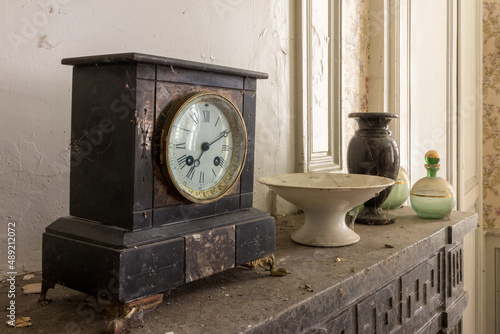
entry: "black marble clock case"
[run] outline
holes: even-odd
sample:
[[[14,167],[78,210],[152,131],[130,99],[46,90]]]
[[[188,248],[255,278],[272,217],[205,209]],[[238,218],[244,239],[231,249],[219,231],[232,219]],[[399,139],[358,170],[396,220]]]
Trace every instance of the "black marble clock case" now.
[[[253,197],[256,97],[256,80],[266,78],[268,74],[206,64],[134,53],[62,59],[62,64],[73,65],[71,138],[70,216],[60,218],[47,227],[43,237],[43,277],[42,298],[53,284],[60,284],[113,303],[123,303],[167,290],[188,282],[261,258],[275,252],[275,234],[274,219],[266,213],[252,207]],[[196,91],[212,91],[228,97],[242,113],[248,134],[248,149],[246,162],[239,180],[233,190],[221,199],[208,204],[195,204],[179,198],[164,182],[156,144],[169,108],[180,98]]]

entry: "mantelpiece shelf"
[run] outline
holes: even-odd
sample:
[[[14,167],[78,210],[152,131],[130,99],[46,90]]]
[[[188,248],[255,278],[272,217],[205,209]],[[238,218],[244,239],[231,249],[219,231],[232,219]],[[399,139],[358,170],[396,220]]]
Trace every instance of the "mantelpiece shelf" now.
[[[392,211],[397,217],[396,224],[383,226],[371,226],[355,225],[355,231],[361,235],[361,240],[357,244],[340,248],[317,248],[298,245],[291,241],[289,235],[303,223],[303,214],[279,217],[276,222],[277,242],[277,267],[284,267],[292,273],[281,278],[271,277],[261,269],[253,270],[237,268],[192,283],[172,291],[156,311],[167,329],[176,333],[341,333],[369,333],[376,332],[415,333],[421,329],[425,333],[437,333],[442,329],[452,333],[459,330],[468,295],[463,290],[463,236],[477,228],[478,219],[476,214],[453,212],[450,220],[431,220],[420,218],[408,207]]]

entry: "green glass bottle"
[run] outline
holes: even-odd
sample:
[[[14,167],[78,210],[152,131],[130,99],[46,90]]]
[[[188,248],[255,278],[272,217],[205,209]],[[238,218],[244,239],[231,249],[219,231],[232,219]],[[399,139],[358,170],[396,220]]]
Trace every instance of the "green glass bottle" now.
[[[440,168],[440,154],[436,151],[432,150],[426,153],[425,160],[426,162],[425,167],[427,170],[427,176],[421,179],[415,183],[410,192],[410,199],[411,205],[415,212],[421,217],[439,219],[449,216],[455,205],[455,194],[453,189],[449,183],[444,179],[436,175]]]
[[[382,209],[385,210],[397,209],[397,208],[401,207],[408,198],[410,191],[410,180],[408,174],[404,168],[400,166],[397,178],[395,184],[384,203],[382,205]]]

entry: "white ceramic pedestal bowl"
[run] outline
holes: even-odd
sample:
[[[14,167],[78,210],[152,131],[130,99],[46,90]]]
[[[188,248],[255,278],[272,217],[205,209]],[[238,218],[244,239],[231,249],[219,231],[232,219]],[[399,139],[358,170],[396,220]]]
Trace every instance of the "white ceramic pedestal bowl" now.
[[[293,241],[305,245],[327,247],[336,247],[350,245],[359,241],[359,235],[349,228],[345,222],[345,215],[352,208],[363,203],[374,196],[387,187],[395,183],[393,179],[369,175],[337,173],[291,173],[271,176],[260,178],[259,182],[266,185],[280,196],[303,210],[305,214],[305,224],[291,236]]]

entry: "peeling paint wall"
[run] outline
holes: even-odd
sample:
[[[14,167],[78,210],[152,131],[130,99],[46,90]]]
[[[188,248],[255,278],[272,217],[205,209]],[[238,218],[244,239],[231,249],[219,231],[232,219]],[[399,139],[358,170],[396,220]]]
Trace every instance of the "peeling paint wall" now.
[[[343,128],[343,140],[344,144],[343,157],[343,161],[347,161],[347,145],[357,129],[357,124],[355,120],[347,117],[349,113],[368,111],[369,77],[370,28],[369,11],[369,3],[364,0],[349,0],[343,3],[342,16],[342,114],[344,127]],[[348,166],[344,166],[346,170]],[[377,93],[381,94],[379,90]]]
[[[126,52],[140,52],[265,72],[269,73],[269,79],[258,81],[256,152],[256,178],[264,175],[294,171],[293,107],[290,102],[291,81],[290,74],[290,3],[283,0],[215,0],[211,1],[195,0],[134,1],[18,0],[8,0],[0,2],[1,22],[0,95],[2,120],[0,124],[0,217],[2,224],[0,231],[0,254],[7,254],[7,222],[16,222],[16,270],[20,273],[41,269],[41,238],[45,227],[59,217],[68,214],[69,192],[69,152],[72,67],[60,65],[61,58],[98,54]],[[254,206],[270,211],[263,187],[256,187]],[[5,276],[7,266],[0,266],[0,276]]]
[[[369,64],[370,42],[370,33],[369,7],[369,3],[364,0],[348,0],[343,6],[342,29],[342,85],[343,89],[342,96],[342,105],[346,113],[353,112],[368,112],[369,77]],[[381,94],[379,90],[376,94]]]

